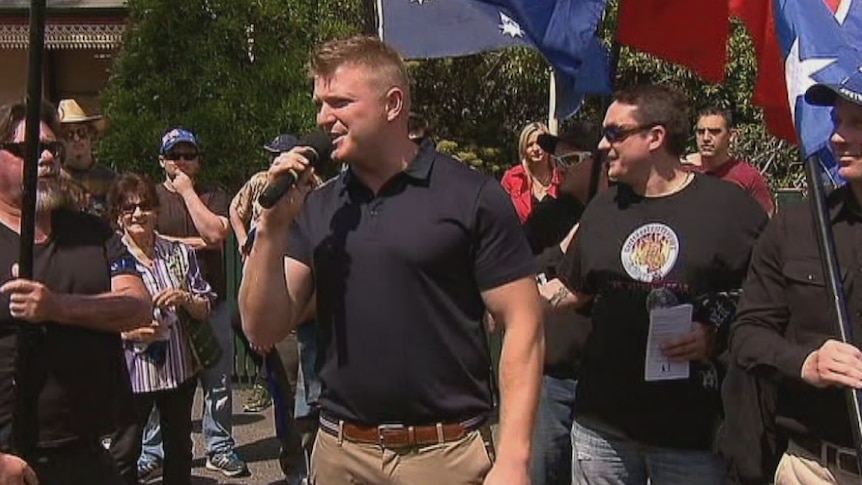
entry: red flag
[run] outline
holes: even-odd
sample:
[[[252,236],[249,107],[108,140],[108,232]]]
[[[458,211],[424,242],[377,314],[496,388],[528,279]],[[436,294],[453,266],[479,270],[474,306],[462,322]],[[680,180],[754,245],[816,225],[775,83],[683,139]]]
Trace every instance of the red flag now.
[[[767,129],[776,136],[791,142],[797,143],[797,133],[793,123],[789,106],[782,51],[776,31],[773,0],[730,0],[730,13],[741,20],[745,24],[754,43],[757,59],[758,71],[757,80],[752,102],[763,109]]]
[[[729,27],[729,13],[728,0],[621,0],[619,10],[617,40],[622,44],[684,66],[711,82],[720,82],[724,79]]]

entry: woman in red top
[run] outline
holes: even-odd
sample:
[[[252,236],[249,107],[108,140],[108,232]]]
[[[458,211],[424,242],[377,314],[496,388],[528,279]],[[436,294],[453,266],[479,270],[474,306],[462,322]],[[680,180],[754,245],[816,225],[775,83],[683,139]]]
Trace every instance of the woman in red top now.
[[[525,221],[537,203],[548,196],[556,198],[558,189],[561,179],[561,173],[555,168],[554,163],[550,155],[543,151],[537,142],[539,135],[549,133],[546,125],[540,122],[533,122],[524,127],[519,138],[519,152],[520,164],[513,167],[506,172],[501,181],[504,188],[509,194],[515,206],[521,222]]]

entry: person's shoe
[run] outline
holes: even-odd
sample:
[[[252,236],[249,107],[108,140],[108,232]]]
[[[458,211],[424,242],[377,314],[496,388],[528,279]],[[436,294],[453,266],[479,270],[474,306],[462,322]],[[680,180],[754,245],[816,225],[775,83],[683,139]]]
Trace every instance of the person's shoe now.
[[[267,388],[260,384],[255,384],[249,397],[244,405],[244,412],[254,413],[263,411],[272,405],[272,399]]]
[[[138,462],[138,477],[141,485],[146,485],[161,480],[163,472],[162,465],[154,461]]]
[[[227,452],[225,453],[220,453],[208,458],[206,464],[206,469],[214,471],[218,471],[229,477],[234,477],[248,473],[248,469],[245,463],[233,452]]]

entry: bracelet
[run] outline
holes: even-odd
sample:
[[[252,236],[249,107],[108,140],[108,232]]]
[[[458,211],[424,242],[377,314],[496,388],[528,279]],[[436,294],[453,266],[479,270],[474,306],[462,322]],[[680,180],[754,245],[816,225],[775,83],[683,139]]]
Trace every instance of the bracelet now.
[[[563,286],[554,293],[549,300],[552,307],[557,307],[565,298],[569,297],[572,293],[564,286]]]

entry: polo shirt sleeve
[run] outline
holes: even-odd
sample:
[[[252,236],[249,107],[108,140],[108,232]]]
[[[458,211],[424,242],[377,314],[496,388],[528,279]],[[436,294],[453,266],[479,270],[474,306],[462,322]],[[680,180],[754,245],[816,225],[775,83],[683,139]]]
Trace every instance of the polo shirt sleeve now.
[[[312,267],[313,251],[310,241],[310,230],[309,219],[307,215],[308,211],[305,207],[294,221],[289,230],[288,243],[286,250],[286,256],[299,262],[309,267]]]
[[[474,252],[474,276],[481,291],[492,289],[525,277],[534,277],[536,272],[536,263],[528,244],[517,215],[509,197],[500,184],[490,179],[481,187],[475,210],[473,242]]]

